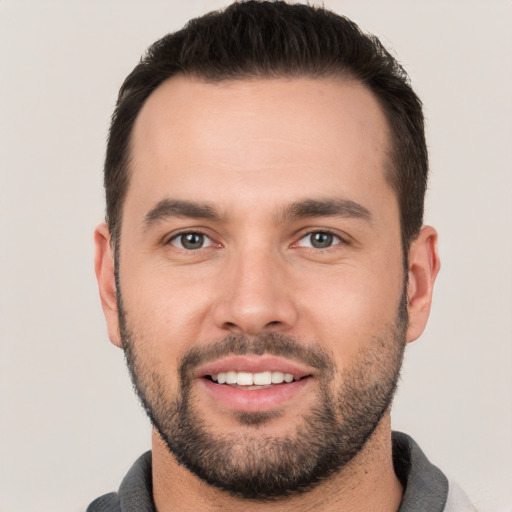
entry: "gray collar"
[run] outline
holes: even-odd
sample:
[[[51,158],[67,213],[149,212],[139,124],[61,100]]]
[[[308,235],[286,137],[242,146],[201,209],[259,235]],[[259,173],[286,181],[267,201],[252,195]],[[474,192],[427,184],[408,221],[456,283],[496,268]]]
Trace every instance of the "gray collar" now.
[[[448,480],[438,467],[431,464],[418,445],[410,436],[399,432],[393,432],[393,460],[395,472],[405,489],[404,495],[398,512],[442,512],[446,503],[448,492]]]

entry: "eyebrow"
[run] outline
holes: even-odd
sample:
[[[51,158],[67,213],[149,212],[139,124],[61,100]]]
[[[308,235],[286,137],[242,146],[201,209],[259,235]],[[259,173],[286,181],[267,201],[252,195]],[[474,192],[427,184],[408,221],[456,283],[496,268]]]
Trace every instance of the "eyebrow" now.
[[[321,200],[310,199],[292,203],[286,207],[282,213],[283,220],[301,219],[311,217],[333,217],[352,218],[364,220],[371,223],[372,219],[371,213],[367,208],[356,202],[350,200],[337,198],[319,199]]]
[[[144,221],[144,228],[148,229],[159,221],[172,217],[192,218],[199,219],[219,220],[221,216],[214,207],[206,203],[200,203],[188,201],[164,199],[156,204],[145,216]]]
[[[362,219],[368,222],[372,222],[372,216],[369,210],[360,204],[350,200],[337,198],[333,199],[309,199],[292,203],[286,206],[278,216],[279,221],[294,220],[312,217],[336,217]],[[175,217],[214,220],[220,220],[221,216],[213,206],[207,203],[199,203],[190,201],[163,199],[156,204],[145,216],[143,224],[146,230],[158,222],[165,219]]]

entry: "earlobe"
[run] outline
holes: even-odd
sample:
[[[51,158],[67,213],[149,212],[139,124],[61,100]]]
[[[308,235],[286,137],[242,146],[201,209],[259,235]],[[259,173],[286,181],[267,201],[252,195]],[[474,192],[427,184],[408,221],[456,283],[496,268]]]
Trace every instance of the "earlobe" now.
[[[440,261],[438,252],[437,233],[435,229],[429,226],[423,226],[418,236],[411,245],[409,252],[408,287],[407,291],[409,322],[407,333],[407,342],[411,342],[415,340],[423,333],[429,316],[435,280],[440,268]]]
[[[122,345],[119,327],[114,264],[114,257],[111,242],[111,237],[107,224],[101,224],[96,229],[94,234],[95,250],[95,271],[98,284],[102,307],[106,319],[109,337],[112,343],[122,349]]]

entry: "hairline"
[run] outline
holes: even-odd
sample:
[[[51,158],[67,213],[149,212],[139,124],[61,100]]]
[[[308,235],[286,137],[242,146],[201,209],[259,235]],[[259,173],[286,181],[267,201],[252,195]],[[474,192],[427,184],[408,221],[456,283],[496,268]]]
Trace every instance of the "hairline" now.
[[[261,81],[310,79],[315,80],[328,79],[342,83],[354,82],[364,88],[377,102],[386,123],[386,131],[387,145],[385,149],[383,167],[385,175],[385,180],[390,187],[396,199],[398,208],[402,250],[404,254],[404,265],[407,260],[407,253],[411,240],[406,240],[402,220],[402,208],[400,200],[400,194],[396,184],[396,176],[399,171],[398,164],[395,160],[398,149],[397,137],[391,121],[391,116],[385,104],[372,88],[348,69],[343,68],[336,70],[325,70],[321,72],[291,72],[286,70],[269,72],[258,69],[241,72],[234,74],[223,73],[213,76],[193,71],[179,71],[169,76],[154,87],[142,102],[130,127],[125,154],[120,165],[126,183],[123,193],[117,206],[116,214],[113,225],[114,229],[111,235],[114,243],[112,245],[116,255],[119,249],[125,200],[128,194],[131,184],[133,158],[133,138],[135,126],[144,106],[151,96],[166,83],[178,77],[183,77],[206,84],[219,84],[225,82],[244,82]],[[112,223],[108,220],[109,228]]]

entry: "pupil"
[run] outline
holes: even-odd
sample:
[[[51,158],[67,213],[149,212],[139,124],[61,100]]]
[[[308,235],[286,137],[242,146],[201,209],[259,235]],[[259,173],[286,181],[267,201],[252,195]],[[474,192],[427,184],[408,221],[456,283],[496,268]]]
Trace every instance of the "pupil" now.
[[[331,246],[333,241],[333,235],[329,233],[321,232],[317,232],[312,235],[311,242],[313,247],[318,248],[325,248]]]
[[[189,249],[196,249],[201,248],[204,242],[204,235],[197,233],[190,233],[182,236],[182,244],[184,248]]]

